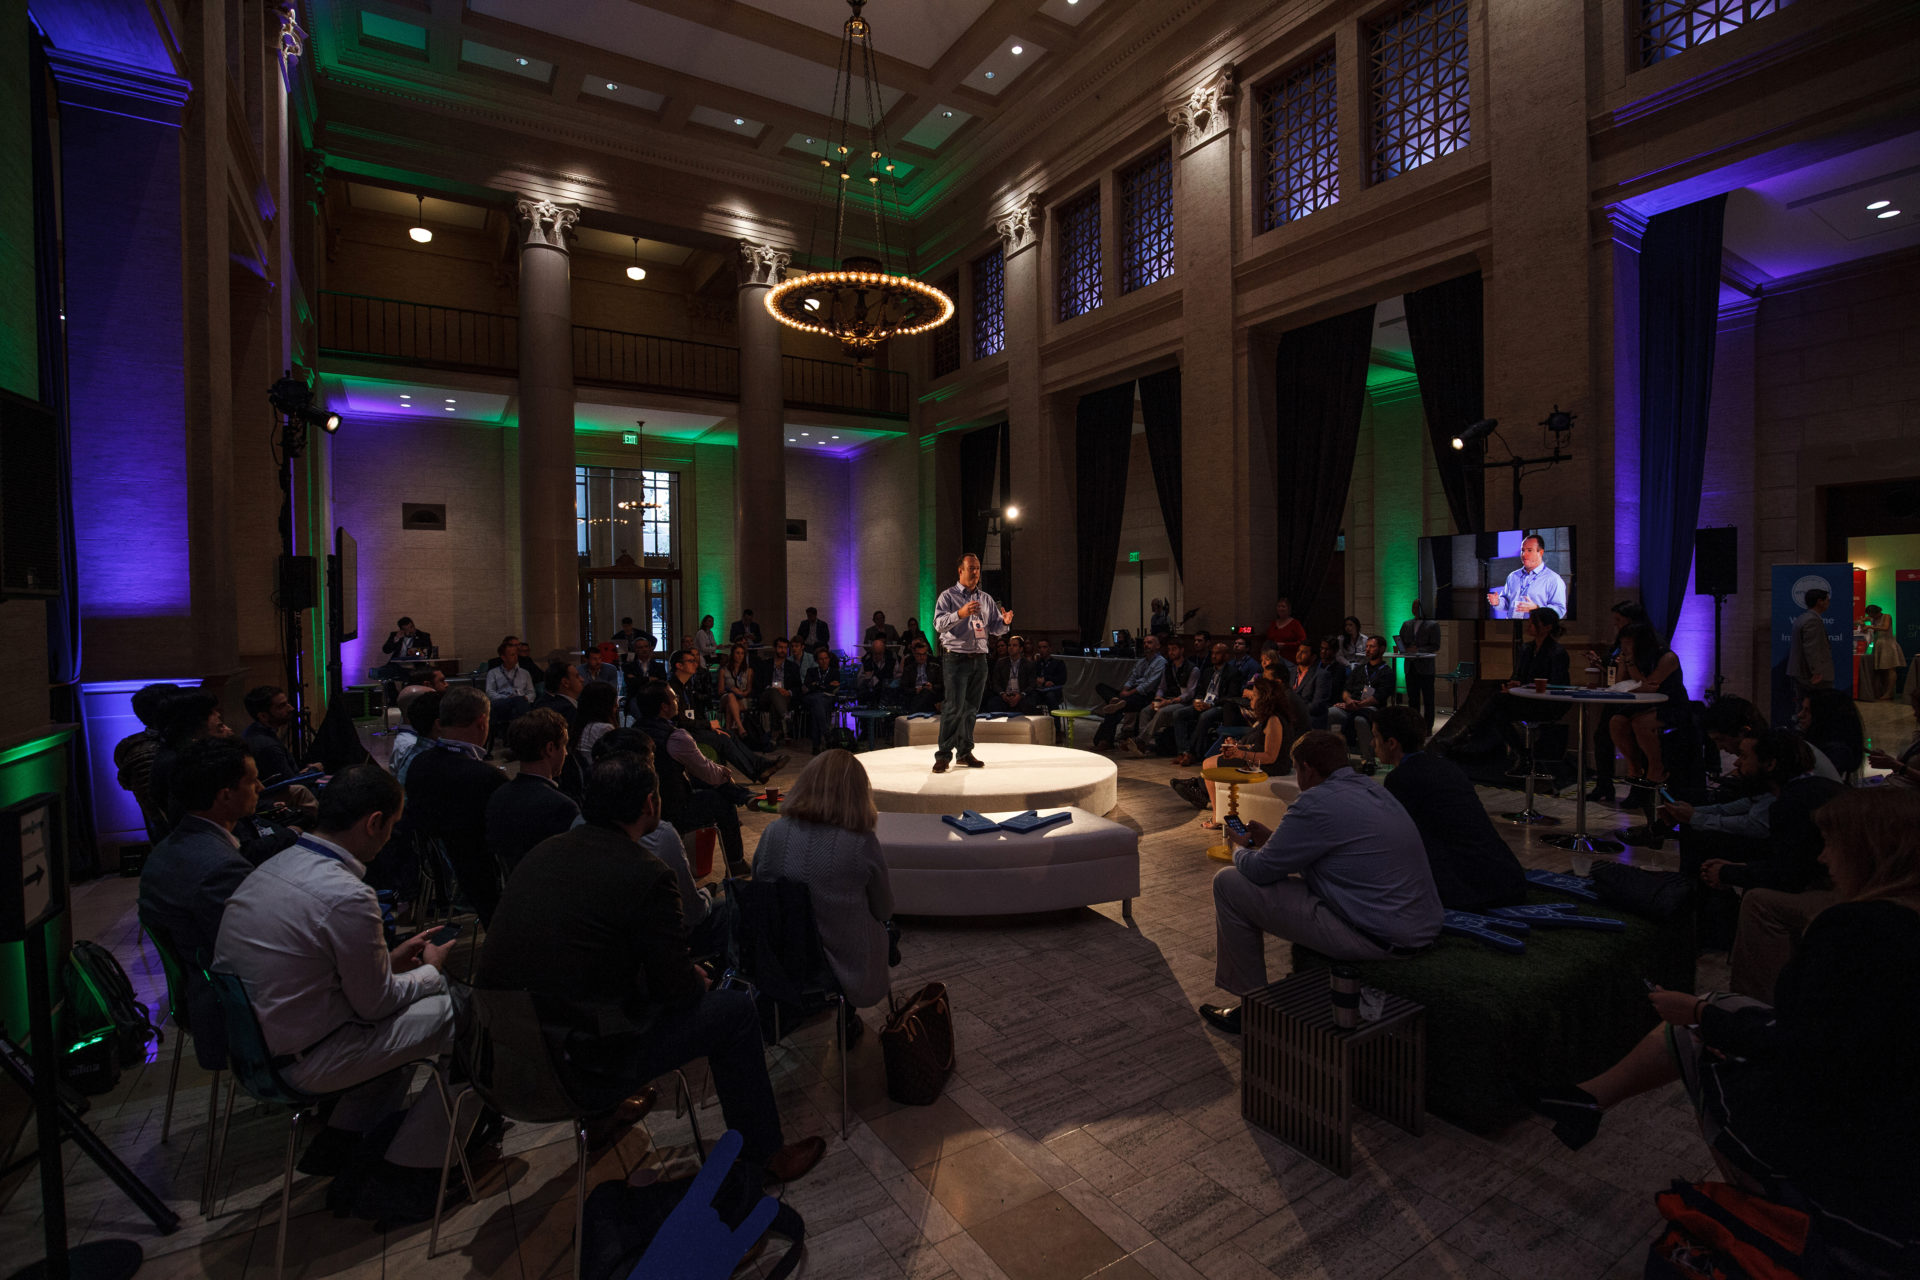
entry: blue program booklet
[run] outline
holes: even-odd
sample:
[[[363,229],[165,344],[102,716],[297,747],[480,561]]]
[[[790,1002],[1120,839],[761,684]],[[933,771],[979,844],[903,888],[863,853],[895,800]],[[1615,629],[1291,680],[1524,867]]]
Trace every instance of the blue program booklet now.
[[[958,816],[950,815],[942,815],[942,820],[966,834],[981,834],[999,830],[1001,825],[970,809]]]
[[[1001,822],[997,825],[1003,830],[1024,834],[1050,826],[1071,821],[1071,813],[1064,810],[1046,815],[1041,815],[1031,809]]]

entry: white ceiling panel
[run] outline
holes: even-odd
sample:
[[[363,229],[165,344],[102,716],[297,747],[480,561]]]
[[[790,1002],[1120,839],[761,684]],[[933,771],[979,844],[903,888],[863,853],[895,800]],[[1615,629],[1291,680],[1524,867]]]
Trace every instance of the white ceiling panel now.
[[[695,106],[690,110],[688,118],[691,122],[745,138],[757,138],[765,128],[764,123],[748,117],[740,116],[705,106]]]
[[[532,15],[518,0],[468,0],[472,12],[533,25],[564,38],[613,51],[661,67],[814,111],[827,112],[834,98],[836,69],[784,51],[624,0],[575,0],[547,5]],[[891,109],[900,91],[882,87],[882,109]]]
[[[996,96],[1044,55],[1045,49],[1032,41],[1015,36],[1003,40],[999,48],[985,59],[962,83],[987,94]],[[1018,55],[1012,51],[1016,48],[1022,50]]]
[[[1099,8],[1102,0],[1047,0],[1040,8],[1040,12],[1058,21],[1071,25],[1075,25],[1084,20],[1089,13]]]
[[[966,112],[942,104],[937,106],[902,136],[902,141],[929,151],[937,150],[956,132],[973,118]]]
[[[509,74],[545,85],[549,83],[553,69],[551,63],[463,38],[461,45],[461,59],[463,63]]]
[[[876,53],[900,59],[922,68],[930,68],[962,34],[987,10],[992,0],[869,0],[862,13],[870,24]],[[845,0],[745,0],[751,7],[839,36],[851,12]]]
[[[589,74],[584,77],[581,92],[588,95],[619,102],[647,111],[658,111],[665,102],[664,95],[658,92],[621,83],[601,75]]]

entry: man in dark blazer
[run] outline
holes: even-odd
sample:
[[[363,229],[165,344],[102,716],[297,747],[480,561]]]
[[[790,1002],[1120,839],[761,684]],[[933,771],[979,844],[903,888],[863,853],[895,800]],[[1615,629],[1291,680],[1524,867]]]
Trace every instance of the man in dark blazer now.
[[[795,639],[800,646],[801,655],[810,655],[819,648],[830,646],[830,627],[824,620],[819,618],[817,608],[809,606],[805,611],[805,618],[796,632]]]
[[[1053,654],[1050,640],[1042,636],[1036,641],[1032,664],[1032,690],[1038,709],[1047,711],[1061,707],[1068,676],[1064,662]]]
[[[925,638],[915,641],[901,664],[896,683],[900,702],[907,707],[908,714],[936,712],[944,696],[942,664],[934,659]]]
[[[754,647],[761,645],[763,633],[759,623],[755,620],[752,609],[743,609],[741,618],[731,624],[729,635],[729,643],[744,642]]]
[[[1527,884],[1522,866],[1495,827],[1466,773],[1451,762],[1424,750],[1426,735],[1423,716],[1409,707],[1393,706],[1378,712],[1373,725],[1374,750],[1389,770],[1384,779],[1385,787],[1410,815],[1422,836],[1435,885],[1444,908],[1470,911],[1523,902]]]
[[[756,699],[760,710],[771,718],[775,731],[771,736],[776,743],[786,738],[785,727],[794,698],[800,696],[803,679],[802,667],[793,659],[788,640],[776,636],[770,657],[756,667],[755,674]]]
[[[712,747],[719,755],[722,762],[757,782],[763,782],[777,772],[785,757],[767,758],[754,752],[732,735],[719,728],[717,720],[702,715],[697,691],[690,687],[702,670],[698,652],[682,649],[672,655],[669,683],[680,709],[674,725],[687,731],[699,745]]]
[[[1032,661],[1026,656],[1024,639],[1018,635],[1008,636],[1006,656],[994,660],[990,666],[984,710],[991,712],[1031,713],[1036,710],[1037,702],[1031,690],[1034,674]]]
[[[578,805],[558,786],[560,770],[571,760],[568,726],[555,709],[537,708],[516,720],[507,732],[507,747],[520,765],[514,779],[495,790],[486,803],[486,832],[488,849],[508,877],[528,850],[547,838],[570,829],[578,815]]]
[[[499,870],[487,845],[486,808],[493,792],[507,784],[505,775],[485,759],[490,725],[490,705],[484,693],[470,686],[456,686],[441,697],[440,737],[419,752],[408,766],[406,814],[418,835],[440,840],[469,902],[474,906],[483,926],[490,922],[502,891]]]
[[[176,1020],[192,1029],[196,1055],[202,1066],[214,1071],[227,1067],[224,1022],[202,969],[211,962],[227,900],[254,867],[241,854],[232,827],[252,815],[262,791],[253,752],[239,739],[220,737],[193,741],[181,749],[171,777],[172,792],[186,811],[171,833],[154,845],[140,872],[139,916],[143,926],[176,954],[185,969],[185,1008],[176,1011]]]
[[[382,645],[382,652],[390,659],[380,670],[380,678],[384,680],[403,680],[415,662],[433,656],[434,649],[430,633],[416,627],[411,617],[401,617],[396,624],[396,628]]]
[[[1303,701],[1307,704],[1310,721],[1313,728],[1324,729],[1328,727],[1327,711],[1337,703],[1344,691],[1347,673],[1345,665],[1338,658],[1338,640],[1328,637],[1321,641],[1319,659],[1310,670],[1299,690]]]

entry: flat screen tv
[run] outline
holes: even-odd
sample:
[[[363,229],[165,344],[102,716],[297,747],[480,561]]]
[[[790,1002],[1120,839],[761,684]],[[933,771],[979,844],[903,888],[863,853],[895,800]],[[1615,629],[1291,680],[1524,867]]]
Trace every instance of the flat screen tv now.
[[[1429,617],[1437,620],[1520,619],[1541,605],[1554,607],[1565,620],[1573,616],[1576,561],[1574,527],[1560,526],[1419,538],[1417,590]]]

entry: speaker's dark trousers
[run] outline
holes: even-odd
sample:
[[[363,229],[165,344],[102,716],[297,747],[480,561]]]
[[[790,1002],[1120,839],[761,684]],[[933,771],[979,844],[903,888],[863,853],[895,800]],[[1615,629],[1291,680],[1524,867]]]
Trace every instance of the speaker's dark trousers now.
[[[1405,689],[1409,707],[1423,717],[1426,729],[1431,735],[1436,713],[1435,690],[1435,660],[1431,655],[1407,659],[1403,664]]]
[[[936,754],[936,761],[947,762],[956,754],[964,758],[973,754],[976,717],[986,686],[988,659],[986,654],[948,653],[943,655],[944,696],[940,717],[940,732]]]

